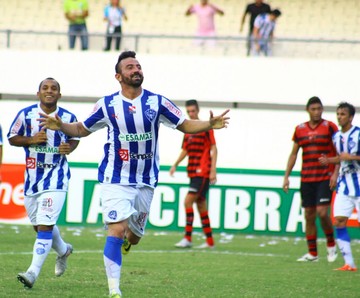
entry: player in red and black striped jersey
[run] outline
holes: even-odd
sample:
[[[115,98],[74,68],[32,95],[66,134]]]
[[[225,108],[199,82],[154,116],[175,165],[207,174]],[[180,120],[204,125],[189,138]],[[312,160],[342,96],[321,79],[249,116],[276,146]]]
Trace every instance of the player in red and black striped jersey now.
[[[329,214],[329,208],[332,196],[332,190],[336,185],[338,170],[332,166],[320,164],[319,159],[322,156],[335,156],[336,154],[332,141],[333,134],[338,131],[337,126],[332,122],[322,119],[323,106],[321,100],[317,97],[313,97],[308,100],[306,109],[309,114],[310,120],[297,126],[293,136],[293,147],[289,157],[283,183],[283,190],[287,193],[289,189],[289,177],[296,162],[298,152],[301,147],[302,151],[301,185],[300,190],[302,202],[302,206],[305,210],[306,229],[305,230],[308,248],[308,253],[297,260],[300,261],[318,261],[316,218],[318,216],[320,220],[321,226],[327,239],[328,262],[334,262],[337,256],[332,223]]]
[[[182,150],[177,160],[170,170],[170,175],[172,176],[180,162],[188,155],[188,161],[187,172],[190,179],[190,184],[188,193],[185,199],[186,222],[185,231],[185,235],[183,239],[174,246],[184,248],[192,246],[192,236],[194,213],[193,204],[196,203],[201,220],[203,230],[206,237],[206,242],[196,248],[214,248],[214,241],[208,213],[206,197],[209,189],[209,185],[216,183],[216,171],[217,149],[213,130],[208,131],[195,134],[185,134],[182,146]],[[185,105],[190,119],[198,119],[199,107],[196,100],[188,100]]]

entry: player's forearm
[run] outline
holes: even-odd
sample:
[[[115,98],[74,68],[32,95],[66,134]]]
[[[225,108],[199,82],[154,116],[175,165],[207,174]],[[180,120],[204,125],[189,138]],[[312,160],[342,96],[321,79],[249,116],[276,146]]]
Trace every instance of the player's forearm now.
[[[187,151],[186,150],[182,150],[178,158],[174,164],[173,166],[177,167],[181,162],[187,155]]]
[[[289,177],[296,162],[297,156],[292,154],[292,156],[291,154],[288,160],[287,166],[285,171],[285,175],[283,176],[288,177]]]
[[[36,144],[34,137],[30,137],[17,135],[9,139],[9,141],[10,145],[18,147],[25,147],[30,146]]]
[[[61,123],[60,130],[67,135],[73,137],[84,137],[90,134],[90,132],[88,132],[80,122],[75,122],[71,123]]]
[[[210,121],[194,120],[190,120],[186,119],[179,127],[178,125],[178,129],[184,133],[194,134],[197,133],[210,130],[212,127],[210,123]]]

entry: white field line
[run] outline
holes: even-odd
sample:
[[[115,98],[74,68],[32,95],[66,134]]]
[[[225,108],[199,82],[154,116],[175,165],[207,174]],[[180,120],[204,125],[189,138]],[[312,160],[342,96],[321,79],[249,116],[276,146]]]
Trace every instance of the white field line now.
[[[263,253],[254,253],[244,252],[226,251],[204,250],[183,249],[185,250],[132,250],[131,253],[160,254],[178,254],[195,253],[193,252],[209,254],[228,255],[250,256],[257,257],[279,257],[283,258],[286,257],[290,257],[290,255],[279,254]],[[79,254],[102,254],[103,250],[74,250],[74,255]],[[0,256],[13,255],[31,255],[33,252],[0,252]],[[55,252],[51,252],[51,254],[55,254]]]

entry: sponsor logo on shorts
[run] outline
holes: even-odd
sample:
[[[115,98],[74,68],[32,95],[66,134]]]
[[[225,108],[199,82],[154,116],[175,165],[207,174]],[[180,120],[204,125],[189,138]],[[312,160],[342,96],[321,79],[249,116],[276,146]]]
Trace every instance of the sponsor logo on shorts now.
[[[144,229],[144,228],[146,221],[148,213],[142,212],[141,211],[138,217],[137,222],[141,231],[145,230]]]
[[[42,207],[44,207],[48,208],[52,207],[53,203],[53,202],[52,198],[44,198],[42,201]]]
[[[319,202],[321,203],[323,202],[327,202],[331,199],[327,198],[320,198]]]
[[[124,142],[140,142],[147,141],[152,139],[152,132],[147,132],[149,133],[133,134],[120,134],[118,137],[119,141]]]
[[[141,160],[152,159],[154,155],[154,153],[152,152],[142,154],[131,152],[125,149],[120,149],[119,152],[120,159],[124,161],[129,161],[130,159],[137,160]]]
[[[113,220],[115,220],[117,217],[117,211],[115,210],[113,210],[108,213],[108,217]]]

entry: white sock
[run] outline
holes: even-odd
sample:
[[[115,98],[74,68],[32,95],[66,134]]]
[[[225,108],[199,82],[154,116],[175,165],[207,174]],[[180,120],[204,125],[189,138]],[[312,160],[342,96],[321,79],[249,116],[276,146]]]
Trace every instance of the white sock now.
[[[345,263],[346,264],[350,265],[352,267],[356,267],[354,261],[353,257],[350,243],[350,239],[347,228],[346,227],[344,228],[337,228],[337,243],[340,250],[343,256]]]
[[[33,271],[37,277],[39,274],[44,262],[48,255],[51,249],[52,243],[52,231],[41,231],[37,233],[37,238],[35,241],[33,249],[33,255],[32,262],[30,266],[27,271]]]
[[[59,230],[56,224],[55,226],[54,224],[53,229],[52,244],[52,248],[56,251],[59,256],[63,256],[67,251],[67,245],[62,238]]]

